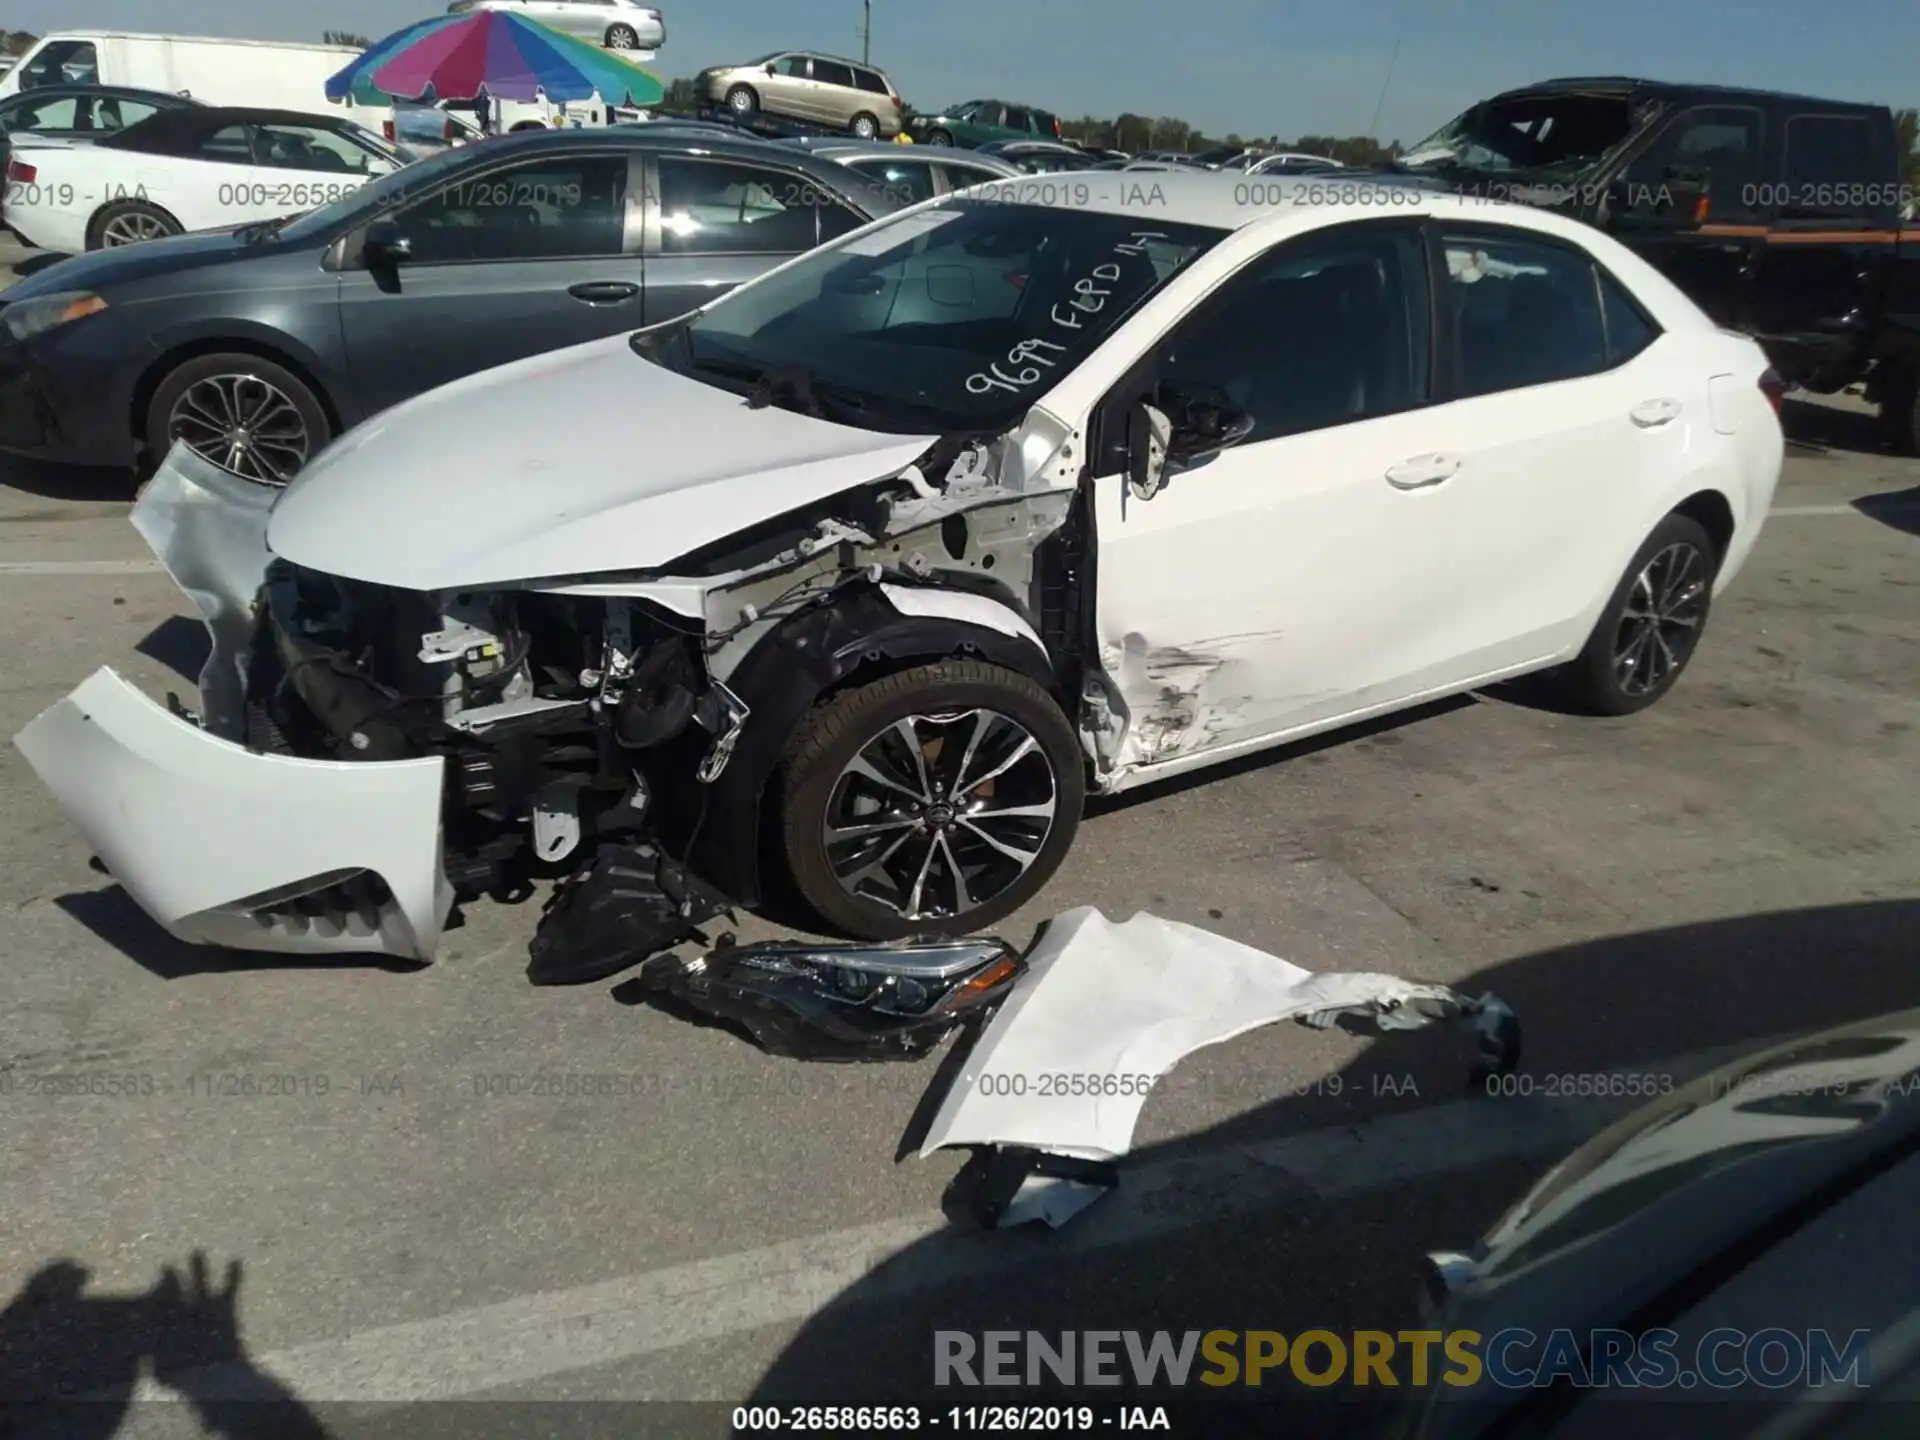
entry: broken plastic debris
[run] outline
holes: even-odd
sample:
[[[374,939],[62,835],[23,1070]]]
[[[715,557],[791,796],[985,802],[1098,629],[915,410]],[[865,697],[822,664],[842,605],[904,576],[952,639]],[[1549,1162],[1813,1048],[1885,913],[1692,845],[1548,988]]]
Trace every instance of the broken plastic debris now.
[[[1313,973],[1248,945],[1145,913],[1118,925],[1090,907],[1064,913],[1044,929],[1027,954],[1027,974],[983,1031],[942,1099],[918,1151],[923,1156],[954,1146],[993,1150],[975,1178],[972,1208],[984,1224],[1004,1226],[1034,1218],[1058,1226],[1105,1192],[1097,1178],[1068,1178],[1047,1169],[1056,1160],[1110,1162],[1128,1153],[1139,1111],[1154,1083],[1192,1052],[1285,1019],[1326,1028],[1343,1016],[1369,1017],[1384,1030],[1412,1029],[1442,1018],[1469,1022],[1481,1044],[1474,1074],[1506,1073],[1518,1063],[1520,1034],[1514,1013],[1492,995],[1475,999],[1442,986],[1371,973]],[[1019,1179],[1011,1187],[994,1163],[1010,1165]],[[1043,1077],[1073,1076],[1073,1084],[1042,1084]],[[1064,1185],[1076,1188],[1050,1200],[1046,1191]],[[998,1187],[983,1185],[988,1173],[996,1174]]]
[[[1025,965],[1018,953],[998,939],[893,944],[889,945],[776,943],[721,947],[696,960],[666,960],[648,970],[646,980],[696,1009],[744,1028],[768,1052],[793,1058],[838,1061],[914,1059],[926,1054],[963,1024],[979,1020],[1009,992]]]

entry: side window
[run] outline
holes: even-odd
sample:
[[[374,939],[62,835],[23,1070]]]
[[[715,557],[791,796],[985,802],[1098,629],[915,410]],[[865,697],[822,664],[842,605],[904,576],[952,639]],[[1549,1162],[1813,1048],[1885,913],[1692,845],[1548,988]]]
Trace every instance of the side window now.
[[[1187,405],[1228,403],[1254,420],[1249,444],[1404,410],[1423,402],[1428,392],[1427,264],[1418,233],[1410,227],[1358,227],[1283,245],[1227,282],[1176,333],[1159,366],[1158,401],[1176,421]]]
[[[957,190],[1005,178],[1000,172],[979,167],[946,161],[941,163],[949,190]]]
[[[661,252],[671,255],[732,253],[761,254],[794,254],[814,247],[818,231],[817,211],[829,198],[813,185],[793,175],[756,165],[665,156],[660,159]]]
[[[1865,116],[1795,116],[1786,123],[1784,167],[1780,212],[1781,218],[1815,218],[1829,216],[1856,216],[1868,211],[1883,209],[1882,196],[1891,189],[1880,172],[1884,147],[1876,144],[1872,126]]]
[[[819,212],[818,243],[823,244],[850,233],[868,223],[868,218],[840,203],[823,197],[823,204]]]
[[[201,140],[195,152],[199,159],[244,165],[253,163],[254,157],[249,135],[249,127],[241,125],[229,125],[214,131]]]
[[[72,97],[63,97],[35,103],[31,102],[11,110],[6,117],[6,128],[16,131],[67,130],[79,128],[79,122],[76,118],[80,109],[79,101]]]
[[[1764,115],[1757,107],[1715,106],[1691,108],[1678,116],[1630,167],[1627,175],[1629,208],[1650,209],[1678,199],[1675,186],[1703,186],[1713,215],[1752,211],[1761,207]]]
[[[104,97],[93,102],[92,129],[105,132],[118,131],[146,119],[158,111],[158,107],[146,102],[116,97]]]
[[[811,62],[806,56],[785,56],[773,62],[775,73],[779,75],[794,78],[809,78]]]
[[[456,183],[401,211],[395,218],[412,243],[413,264],[616,256],[623,252],[628,161],[625,154],[531,161]]]
[[[1593,261],[1574,251],[1526,240],[1473,235],[1444,238],[1448,275],[1446,301],[1452,324],[1458,394],[1465,398],[1596,374],[1609,368],[1607,336]]]
[[[881,159],[854,161],[850,167],[881,184],[887,194],[896,204],[905,205],[933,198],[936,193],[931,164],[923,162],[911,163]]]
[[[1648,347],[1661,333],[1657,324],[1641,310],[1618,281],[1596,266],[1596,277],[1600,288],[1606,339],[1606,354],[1609,367],[1622,365]]]
[[[971,118],[978,123],[998,126],[1005,125],[1007,120],[1007,108],[997,102],[987,101],[980,104]]]
[[[342,135],[325,128],[285,124],[254,126],[254,146],[258,164],[274,168],[362,176],[371,175],[371,154]]]
[[[97,83],[98,62],[96,47],[89,41],[65,41],[49,44],[23,68],[19,88],[24,90],[44,85]]]
[[[885,80],[877,73],[863,69],[853,72],[857,88],[872,93],[884,95],[889,93]]]
[[[1022,107],[1011,106],[1006,108],[1002,124],[1008,128],[1020,131],[1029,131],[1034,128],[1030,112]]]
[[[853,71],[847,64],[816,58],[813,62],[813,78],[821,83],[844,88],[853,88]]]

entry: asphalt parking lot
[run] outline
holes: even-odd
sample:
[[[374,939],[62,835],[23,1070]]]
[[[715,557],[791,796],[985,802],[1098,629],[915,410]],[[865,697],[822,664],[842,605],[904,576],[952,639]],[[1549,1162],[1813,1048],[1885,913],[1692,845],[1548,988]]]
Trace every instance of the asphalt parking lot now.
[[[1122,1189],[1058,1234],[966,1234],[942,1218],[941,1195],[958,1162],[893,1158],[932,1067],[804,1067],[647,1005],[625,984],[536,991],[522,974],[534,907],[476,909],[431,969],[298,964],[197,950],[169,941],[111,887],[13,749],[0,750],[0,953],[0,1395],[169,1396],[151,1375],[241,1378],[295,1395],[330,1433],[420,1431],[432,1401],[876,1401],[927,1389],[936,1329],[1395,1327],[1409,1316],[1418,1254],[1471,1241],[1528,1180],[1629,1102],[1561,1098],[1570,1078],[1607,1071],[1679,1080],[1764,1039],[1920,1002],[1920,463],[1873,453],[1856,409],[1795,406],[1795,446],[1766,532],[1675,694],[1629,720],[1570,719],[1517,692],[1462,700],[1103,807],[1040,905],[1005,934],[1076,904],[1197,922],[1315,969],[1387,970],[1502,994],[1522,1015],[1533,1095],[1470,1096],[1465,1042],[1443,1031],[1380,1039],[1275,1027],[1192,1058],[1148,1102]],[[0,462],[0,730],[9,735],[102,663],[190,697],[200,632],[127,523],[128,481]],[[195,1251],[241,1268],[237,1333],[221,1312],[155,1287]],[[1346,1400],[1295,1390],[1302,1413]]]

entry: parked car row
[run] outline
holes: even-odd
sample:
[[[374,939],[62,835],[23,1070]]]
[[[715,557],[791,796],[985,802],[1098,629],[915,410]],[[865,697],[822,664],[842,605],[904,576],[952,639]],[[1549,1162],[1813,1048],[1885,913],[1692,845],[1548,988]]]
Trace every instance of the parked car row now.
[[[229,220],[217,229],[68,259],[0,293],[0,448],[83,464],[123,465],[161,456],[176,441],[252,481],[282,484],[338,432],[412,395],[492,365],[675,317],[786,260],[921,197],[974,183],[993,162],[969,160],[919,170],[894,146],[881,155],[818,156],[808,149],[658,124],[503,136],[372,175],[380,156],[362,138],[266,114],[206,133],[208,110],[191,111],[167,133],[246,146],[230,166],[200,158],[192,193]],[[45,207],[17,217],[28,233],[57,216],[67,227],[163,223],[152,192],[112,201],[105,216]],[[369,173],[267,168],[250,158],[287,142],[365,156]],[[79,149],[35,150],[48,172],[23,183],[81,194],[104,179],[78,179]],[[237,224],[211,174],[226,172],[257,219]],[[178,154],[141,160],[189,164]],[[314,191],[342,193],[314,206]]]

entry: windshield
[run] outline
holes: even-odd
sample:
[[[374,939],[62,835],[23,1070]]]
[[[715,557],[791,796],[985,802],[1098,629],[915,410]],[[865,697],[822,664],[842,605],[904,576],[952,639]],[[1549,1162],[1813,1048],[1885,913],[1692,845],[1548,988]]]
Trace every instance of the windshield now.
[[[448,173],[471,161],[471,154],[462,148],[455,148],[405,165],[400,169],[374,180],[323,206],[305,213],[279,230],[276,235],[284,242],[299,243],[322,236],[340,224],[374,212],[420,192],[423,187],[433,185]]]
[[[1484,102],[1472,108],[1405,152],[1401,163],[1410,168],[1433,165],[1495,171],[1586,168],[1629,137],[1633,126],[1629,97],[1625,94],[1568,93],[1523,94]]]
[[[875,430],[903,433],[1009,429],[1044,394],[1092,353],[1129,313],[1228,232],[1128,215],[1003,203],[989,194],[915,211],[855,239],[819,251],[693,316],[663,362],[718,382],[754,383],[774,371],[804,371],[812,393],[840,407],[829,418]]]

